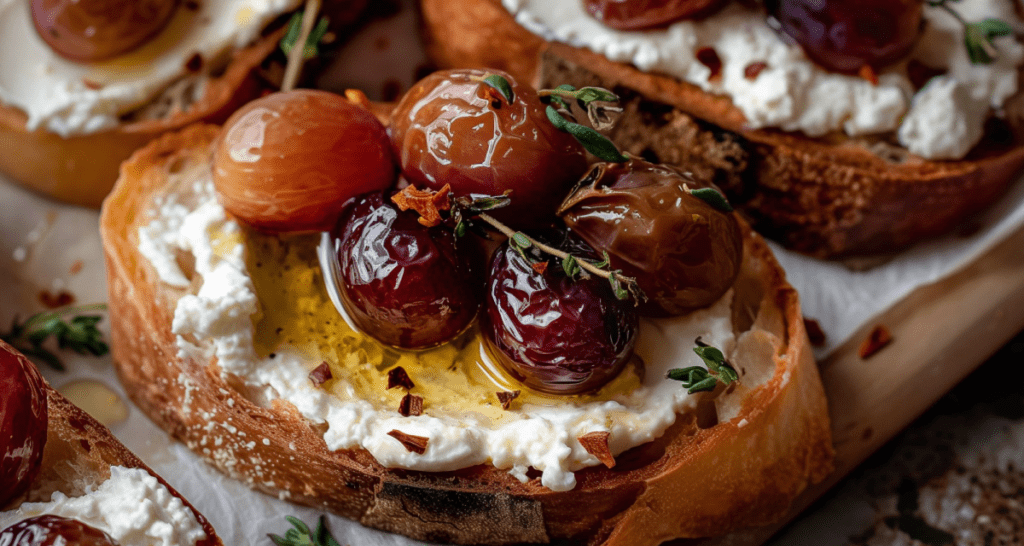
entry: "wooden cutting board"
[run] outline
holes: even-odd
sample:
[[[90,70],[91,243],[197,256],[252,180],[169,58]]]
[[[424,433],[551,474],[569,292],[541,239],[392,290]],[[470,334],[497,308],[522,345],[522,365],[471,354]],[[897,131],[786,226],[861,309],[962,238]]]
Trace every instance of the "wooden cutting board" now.
[[[762,544],[917,417],[1024,328],[1024,232],[1022,228],[961,271],[936,283],[919,288],[859,331],[819,365],[829,404],[836,455],[835,470],[826,481],[810,488],[796,500],[787,517],[777,525],[740,531],[717,539],[674,541],[674,545],[708,545],[753,546]],[[893,341],[873,356],[863,360],[858,353],[860,345],[876,325],[884,325],[892,333]]]

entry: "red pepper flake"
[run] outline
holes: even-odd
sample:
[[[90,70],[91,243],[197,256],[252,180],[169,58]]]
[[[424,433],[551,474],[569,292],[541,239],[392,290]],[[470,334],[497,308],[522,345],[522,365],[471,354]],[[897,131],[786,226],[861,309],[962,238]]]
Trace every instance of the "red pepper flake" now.
[[[532,269],[538,274],[543,275],[546,271],[548,267],[548,262],[544,261],[536,262],[531,264]]]
[[[310,372],[309,377],[315,387],[320,387],[327,381],[333,378],[332,372],[328,363],[325,361]]]
[[[345,89],[344,94],[345,98],[351,103],[362,107],[367,110],[371,110],[372,105],[367,96],[362,90],[354,89]]]
[[[407,417],[410,416],[417,416],[422,414],[423,402],[423,398],[419,396],[410,394],[406,394],[402,399],[400,403],[399,410],[400,414]]]
[[[766,62],[755,62],[747,65],[744,70],[744,77],[750,80],[755,80],[764,69],[768,66]]]
[[[84,267],[84,262],[81,260],[76,260],[71,266],[69,272],[72,275],[76,275],[81,272]]]
[[[497,392],[496,395],[504,410],[508,410],[510,408],[512,401],[518,397],[521,393],[521,390],[510,391],[505,391]]]
[[[812,346],[819,347],[823,346],[826,340],[826,336],[819,323],[814,319],[808,318],[804,318],[805,329],[808,335],[809,340]]]
[[[73,304],[76,300],[73,294],[67,291],[62,290],[56,294],[48,291],[41,291],[38,295],[39,301],[45,306],[50,309],[54,309]]]
[[[82,78],[82,82],[85,87],[91,90],[98,90],[103,88],[102,84],[86,78]]]
[[[709,81],[713,81],[721,78],[722,62],[715,49],[708,47],[704,47],[697,50],[695,54],[697,60],[709,68],[710,72]]]
[[[186,62],[184,66],[186,70],[191,73],[197,73],[202,69],[203,65],[203,57],[198,53],[194,53]]]
[[[419,190],[412,186],[408,186],[392,196],[391,200],[403,211],[411,209],[420,214],[419,223],[427,227],[432,227],[441,223],[440,211],[449,210],[450,206],[449,196],[451,187],[447,184],[436,192],[429,190]]]
[[[579,437],[578,440],[587,452],[594,456],[608,468],[613,468],[616,462],[609,448],[608,441],[611,433],[604,431],[591,432]]]
[[[408,451],[420,454],[424,453],[428,444],[429,438],[407,434],[397,430],[393,430],[387,433],[390,436],[398,440]]]
[[[869,82],[873,85],[878,85],[879,82],[877,74],[873,68],[869,65],[865,64],[859,69],[858,74],[861,78]]]
[[[868,336],[862,343],[859,349],[858,353],[861,359],[866,359],[874,355],[887,345],[891,343],[893,339],[890,331],[883,325],[876,325],[872,330]]]
[[[398,366],[388,371],[388,384],[387,389],[391,389],[397,386],[399,386],[409,390],[413,388],[414,384],[403,367]]]

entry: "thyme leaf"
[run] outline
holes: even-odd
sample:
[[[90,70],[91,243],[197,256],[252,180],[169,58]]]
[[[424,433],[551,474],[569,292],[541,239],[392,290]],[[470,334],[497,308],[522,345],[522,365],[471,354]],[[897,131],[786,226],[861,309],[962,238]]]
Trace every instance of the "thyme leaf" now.
[[[709,187],[690,190],[686,190],[692,195],[706,202],[713,208],[722,212],[732,212],[733,208],[724,195],[717,190]]]
[[[311,31],[303,49],[303,59],[306,60],[312,59],[320,54],[319,46],[325,35],[328,29],[328,19],[325,17],[321,17],[316,25]],[[296,12],[290,19],[286,32],[280,43],[280,48],[287,56],[295,46],[299,39],[301,31],[303,12]]]
[[[292,516],[286,516],[286,520],[292,524],[293,528],[288,530],[283,537],[273,534],[268,535],[272,542],[278,546],[341,546],[338,542],[330,533],[326,527],[325,522],[325,517],[321,516],[316,529],[312,532],[307,525],[299,519]]]
[[[501,76],[496,74],[486,76],[482,80],[482,82],[497,90],[505,99],[507,103],[512,103],[515,97],[511,85],[508,80]]]
[[[109,352],[109,348],[97,326],[103,316],[79,314],[66,321],[65,316],[95,310],[103,310],[107,307],[101,303],[93,305],[69,307],[53,311],[45,311],[31,316],[23,322],[19,322],[17,317],[13,320],[10,330],[5,333],[0,332],[0,338],[31,358],[38,360],[59,371],[65,371],[64,365],[59,357],[43,345],[49,338],[54,338],[61,350],[70,350],[82,355],[102,356]]]
[[[683,387],[688,389],[689,394],[704,391],[713,391],[719,382],[728,385],[739,380],[736,370],[725,360],[724,355],[720,349],[707,345],[699,337],[694,341],[697,346],[693,350],[704,362],[707,367],[694,366],[669,370],[667,375],[669,379],[681,381]]]

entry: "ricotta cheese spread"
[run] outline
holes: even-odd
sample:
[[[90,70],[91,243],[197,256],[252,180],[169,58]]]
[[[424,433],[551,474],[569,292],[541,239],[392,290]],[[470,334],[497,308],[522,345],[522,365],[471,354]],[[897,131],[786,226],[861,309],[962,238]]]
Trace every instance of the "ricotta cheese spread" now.
[[[798,45],[785,40],[767,24],[764,12],[735,2],[703,21],[678,21],[661,30],[620,31],[609,28],[586,14],[580,0],[501,0],[520,25],[543,38],[593,50],[614,61],[629,63],[644,71],[658,72],[677,77],[710,93],[730,96],[752,128],[772,127],[818,137],[839,130],[853,137],[896,131],[900,144],[914,153],[930,159],[959,159],[980,140],[989,108],[998,110],[1017,89],[1017,67],[1024,59],[1024,47],[1012,35],[993,40],[999,54],[992,64],[972,65],[963,42],[963,25],[943,9],[924,6],[924,30],[909,57],[931,68],[946,70],[945,83],[917,93],[929,93],[923,98],[915,96],[904,61],[879,74],[877,85],[855,76],[827,72],[809,60]],[[1007,22],[1019,32],[1024,26],[1009,0],[963,0],[951,5],[967,21],[997,18]],[[696,59],[698,50],[711,47],[722,61],[720,77],[710,79],[711,69]],[[747,76],[746,67],[763,62],[765,67],[753,79]]]
[[[168,25],[154,38],[139,48],[113,59],[95,63],[79,63],[59,57],[38,35],[31,19],[30,2],[26,0],[0,0],[0,103],[22,109],[28,116],[28,130],[46,130],[65,137],[96,132],[117,126],[122,116],[148,103],[174,84],[189,75],[186,65],[197,53],[202,60],[202,71],[223,64],[232,50],[246,46],[255,40],[267,24],[280,15],[298,7],[300,0],[206,0],[195,3],[195,7],[180,5]],[[198,98],[202,93],[202,74],[193,91]]]
[[[427,471],[448,471],[484,463],[508,470],[524,482],[529,468],[540,470],[542,485],[563,492],[576,486],[573,471],[600,463],[577,442],[578,437],[597,430],[610,432],[609,445],[614,455],[657,438],[683,413],[694,409],[696,402],[677,381],[665,379],[670,368],[704,365],[691,348],[698,335],[730,357],[750,332],[735,336],[731,321],[731,291],[713,306],[685,316],[642,322],[636,350],[646,370],[637,388],[599,400],[582,401],[568,397],[556,404],[524,403],[513,411],[500,411],[495,418],[454,403],[443,409],[428,408],[423,415],[404,417],[396,410],[358,397],[355,386],[336,373],[331,393],[313,386],[308,373],[322,361],[283,346],[264,358],[254,348],[254,319],[261,311],[261,303],[246,265],[244,237],[239,236],[240,228],[218,203],[208,174],[190,188],[161,198],[155,203],[154,221],[138,230],[140,252],[151,262],[163,282],[183,288],[190,282],[175,257],[186,251],[195,257],[195,276],[203,279],[200,288],[178,300],[172,325],[181,357],[207,361],[214,356],[224,375],[266,395],[266,400],[281,399],[292,403],[310,422],[327,425],[324,438],[329,449],[365,448],[384,466]],[[394,430],[430,439],[424,454],[412,453],[387,433]],[[733,362],[750,373],[772,367],[772,354],[764,354],[755,362]],[[371,366],[366,361],[345,363],[346,371]],[[361,358],[357,351],[345,356],[349,361]]]
[[[193,546],[199,541],[206,538],[206,534],[190,509],[148,472],[142,469],[113,466],[110,478],[78,497],[70,497],[60,492],[55,492],[49,502],[24,503],[17,509],[0,513],[0,530],[28,518],[47,514],[76,519],[107,533],[123,546]]]

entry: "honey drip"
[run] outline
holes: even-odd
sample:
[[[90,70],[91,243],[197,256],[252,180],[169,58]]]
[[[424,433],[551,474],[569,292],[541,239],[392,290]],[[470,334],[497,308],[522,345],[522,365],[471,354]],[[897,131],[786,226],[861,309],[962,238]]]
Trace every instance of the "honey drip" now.
[[[387,389],[387,371],[399,365],[405,369],[415,385],[411,392],[424,398],[424,413],[435,416],[448,415],[464,418],[468,412],[499,421],[506,413],[497,397],[499,391],[522,391],[511,407],[513,411],[525,404],[538,405],[582,404],[615,399],[627,395],[639,387],[642,381],[642,367],[635,358],[618,377],[597,392],[583,395],[550,395],[529,389],[484,355],[484,343],[475,325],[451,342],[428,350],[412,351],[387,346],[349,327],[331,302],[324,286],[316,255],[319,235],[269,236],[246,230],[247,266],[262,307],[262,313],[255,317],[255,350],[260,357],[269,358],[283,350],[297,351],[305,357],[310,371],[326,360],[334,377],[322,386],[341,399],[365,400],[379,409],[397,410],[405,392],[402,388]]]

